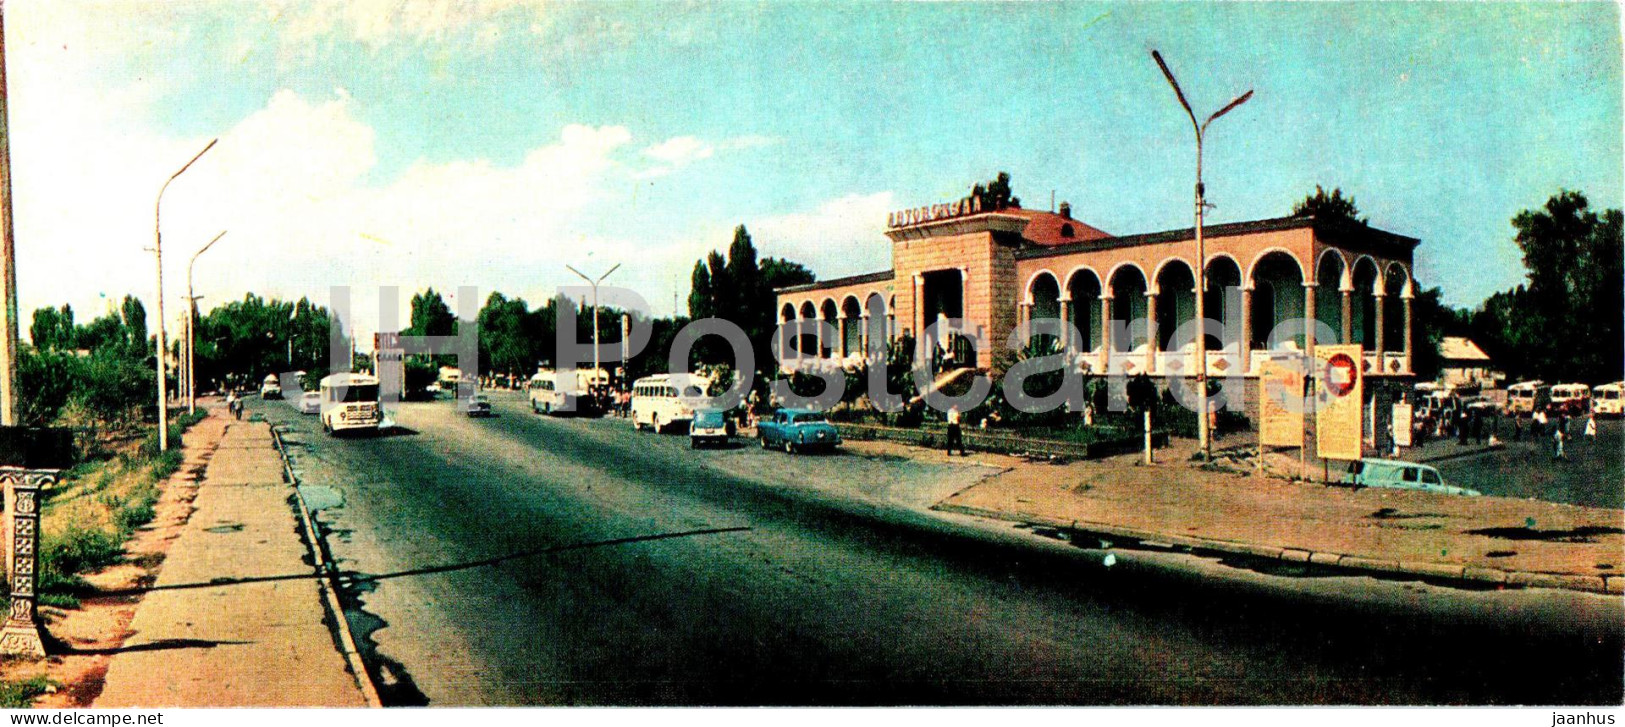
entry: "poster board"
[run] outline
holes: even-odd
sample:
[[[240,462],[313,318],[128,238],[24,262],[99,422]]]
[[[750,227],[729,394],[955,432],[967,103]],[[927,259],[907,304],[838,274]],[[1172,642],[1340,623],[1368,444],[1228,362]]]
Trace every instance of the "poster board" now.
[[[1318,346],[1315,352],[1314,370],[1317,381],[1315,389],[1316,425],[1316,456],[1324,460],[1350,461],[1360,459],[1363,454],[1363,376],[1360,370],[1362,350],[1360,345],[1335,344]]]
[[[1303,376],[1301,355],[1266,355],[1260,363],[1259,426],[1260,446],[1304,447],[1304,413],[1302,405]]]
[[[1413,447],[1412,437],[1413,429],[1413,405],[1408,402],[1396,402],[1392,408],[1392,437],[1397,447]]]

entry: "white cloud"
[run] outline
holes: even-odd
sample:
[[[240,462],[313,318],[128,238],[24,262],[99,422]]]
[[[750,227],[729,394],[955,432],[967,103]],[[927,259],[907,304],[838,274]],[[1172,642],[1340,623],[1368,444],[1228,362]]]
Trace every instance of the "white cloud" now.
[[[534,0],[347,0],[340,2],[317,0],[275,0],[264,5],[267,20],[279,28],[279,39],[288,47],[304,47],[334,37],[355,41],[375,50],[400,42],[418,43],[443,41],[467,35],[480,43],[490,43],[492,32],[499,32],[500,25],[492,21],[515,11],[529,13],[530,20],[513,23],[515,27],[537,27],[542,19],[545,3]]]
[[[642,153],[646,156],[673,165],[680,165],[711,157],[715,152],[715,147],[693,136],[679,136],[645,148]]]
[[[788,258],[809,266],[820,279],[824,279],[888,269],[891,265],[891,245],[883,234],[886,214],[895,208],[893,192],[848,195],[826,201],[809,210],[748,220],[746,224],[761,255]]]

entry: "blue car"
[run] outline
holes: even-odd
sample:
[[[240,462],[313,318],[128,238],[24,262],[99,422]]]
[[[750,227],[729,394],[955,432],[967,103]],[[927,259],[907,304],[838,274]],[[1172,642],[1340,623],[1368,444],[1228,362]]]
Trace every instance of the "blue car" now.
[[[786,409],[775,412],[770,419],[759,422],[758,431],[761,446],[765,449],[778,447],[790,454],[818,449],[831,451],[840,444],[838,432],[821,411]]]

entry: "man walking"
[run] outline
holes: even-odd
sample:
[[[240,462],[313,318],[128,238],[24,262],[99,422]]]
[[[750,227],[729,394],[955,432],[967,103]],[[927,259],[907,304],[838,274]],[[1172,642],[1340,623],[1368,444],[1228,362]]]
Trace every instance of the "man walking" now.
[[[958,406],[953,406],[947,414],[947,427],[946,450],[950,457],[957,446],[961,456],[967,456],[962,437],[961,422],[961,416]]]

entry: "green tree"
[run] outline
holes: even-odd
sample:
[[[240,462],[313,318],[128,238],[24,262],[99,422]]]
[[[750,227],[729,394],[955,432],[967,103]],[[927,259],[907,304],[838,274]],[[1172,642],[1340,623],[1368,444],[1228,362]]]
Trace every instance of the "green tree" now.
[[[995,178],[984,185],[980,183],[973,186],[971,196],[980,201],[980,208],[985,211],[990,211],[1021,206],[1019,198],[1014,197],[1010,183],[1011,177],[1007,172],[999,171]]]
[[[1360,216],[1355,200],[1352,195],[1345,197],[1338,187],[1328,195],[1322,186],[1317,184],[1314,192],[1293,206],[1292,217],[1313,217],[1323,220],[1331,220],[1340,219],[1362,225],[1368,224],[1366,219]]]
[[[43,351],[60,351],[73,350],[76,345],[76,334],[73,309],[65,303],[60,309],[48,308],[37,309],[34,313],[30,329],[30,340],[35,347]]]

